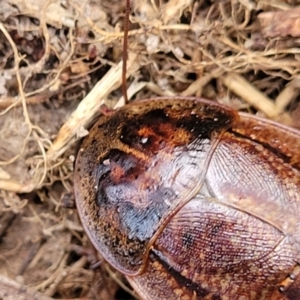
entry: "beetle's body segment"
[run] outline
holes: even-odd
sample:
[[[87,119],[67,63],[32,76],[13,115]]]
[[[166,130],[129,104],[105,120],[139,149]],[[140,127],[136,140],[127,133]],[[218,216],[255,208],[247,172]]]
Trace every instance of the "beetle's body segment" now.
[[[201,99],[154,99],[129,105],[115,113],[111,118],[102,118],[93,128],[83,143],[76,162],[75,179],[75,192],[78,209],[84,226],[98,251],[115,267],[128,276],[129,280],[144,299],[286,299],[293,300],[300,299],[300,217],[300,132],[275,123],[235,112],[221,105]]]

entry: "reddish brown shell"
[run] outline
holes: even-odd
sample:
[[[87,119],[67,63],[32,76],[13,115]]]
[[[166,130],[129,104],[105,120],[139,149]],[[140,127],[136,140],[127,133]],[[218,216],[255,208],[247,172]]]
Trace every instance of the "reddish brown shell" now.
[[[300,299],[300,266],[300,132],[272,122],[237,113],[219,104],[202,99],[180,97],[175,99],[159,98],[134,103],[119,110],[110,117],[101,117],[83,143],[76,160],[75,177],[75,193],[78,210],[84,227],[98,251],[116,268],[125,274],[144,299]]]

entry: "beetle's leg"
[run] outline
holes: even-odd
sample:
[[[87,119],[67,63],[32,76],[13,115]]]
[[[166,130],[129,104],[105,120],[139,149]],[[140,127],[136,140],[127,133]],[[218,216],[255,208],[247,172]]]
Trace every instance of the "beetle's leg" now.
[[[279,291],[283,293],[289,289],[294,283],[296,279],[300,276],[300,262],[297,262],[292,271],[279,285]]]

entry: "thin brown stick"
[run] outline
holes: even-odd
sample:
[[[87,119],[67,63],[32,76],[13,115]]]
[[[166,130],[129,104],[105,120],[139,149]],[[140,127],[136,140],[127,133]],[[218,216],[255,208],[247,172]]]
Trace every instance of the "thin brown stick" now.
[[[124,27],[123,47],[123,53],[122,60],[123,58],[122,73],[122,87],[124,99],[126,105],[128,103],[127,88],[126,76],[127,66],[127,59],[128,55],[127,51],[128,41],[129,21],[130,7],[130,0],[126,0],[125,18]]]

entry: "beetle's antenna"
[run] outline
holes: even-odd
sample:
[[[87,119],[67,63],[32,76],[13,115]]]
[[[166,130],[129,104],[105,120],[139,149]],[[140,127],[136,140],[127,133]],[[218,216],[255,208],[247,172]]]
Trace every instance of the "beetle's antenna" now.
[[[128,102],[127,90],[126,73],[127,69],[128,47],[128,36],[129,24],[130,4],[130,0],[126,0],[125,17],[124,27],[123,46],[123,55],[122,78],[122,87],[123,95],[126,105]]]

